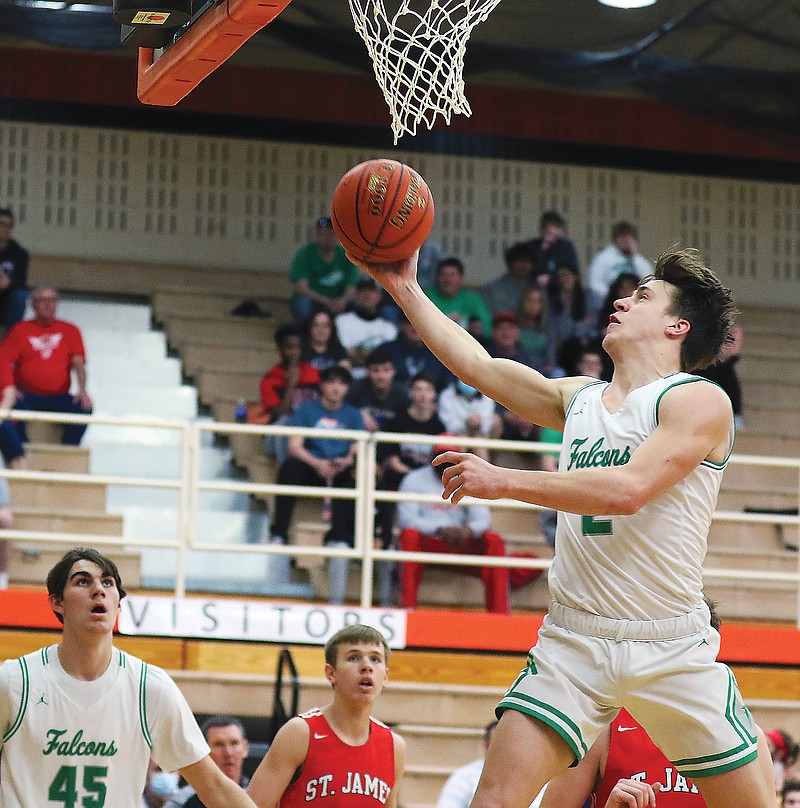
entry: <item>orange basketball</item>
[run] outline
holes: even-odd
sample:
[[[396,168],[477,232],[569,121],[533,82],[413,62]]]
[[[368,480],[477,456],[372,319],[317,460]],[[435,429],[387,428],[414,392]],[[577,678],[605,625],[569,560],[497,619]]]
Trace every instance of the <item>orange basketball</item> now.
[[[357,165],[345,174],[335,189],[332,202],[332,225],[339,239],[347,251],[360,260],[376,263],[392,263],[406,259],[420,247],[429,235],[434,220],[434,204],[429,188],[422,177],[412,168],[393,159],[373,159]]]

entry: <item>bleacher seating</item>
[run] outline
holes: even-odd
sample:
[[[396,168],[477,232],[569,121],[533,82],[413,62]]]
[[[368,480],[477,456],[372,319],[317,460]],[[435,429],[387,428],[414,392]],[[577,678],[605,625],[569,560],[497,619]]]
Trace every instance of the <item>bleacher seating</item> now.
[[[259,377],[275,360],[272,335],[281,317],[288,316],[288,280],[285,273],[214,272],[204,269],[122,265],[94,266],[86,262],[35,259],[32,268],[33,282],[58,279],[59,288],[152,297],[155,320],[164,326],[169,346],[182,357],[184,374],[198,381],[201,402],[218,419],[231,421],[238,397],[257,398]],[[489,656],[470,662],[467,655],[449,655],[448,666],[465,665],[465,673],[441,678],[428,658],[398,654],[393,661],[392,682],[378,705],[377,717],[395,725],[409,742],[408,771],[401,798],[407,807],[432,805],[449,771],[481,754],[481,728],[491,718],[494,705],[522,660]],[[735,451],[743,455],[800,456],[800,361],[794,349],[800,312],[752,309],[744,312],[745,346],[740,368],[745,404],[745,429],[738,435]],[[231,660],[231,645],[189,643],[179,651],[180,640],[140,644],[126,638],[131,650],[169,668],[187,667],[174,675],[195,709],[204,713],[219,711],[261,716],[271,701],[273,680],[261,655],[249,646],[246,673]],[[107,513],[104,485],[82,485],[80,509],[74,509],[74,490],[59,486],[27,485],[16,479],[13,494],[18,523],[29,529],[70,529],[79,525],[81,532],[114,535],[121,531],[120,515]],[[711,527],[708,568],[791,571],[797,568],[797,553],[785,548],[787,534],[769,523],[757,525],[718,521]],[[797,471],[731,464],[725,476],[719,509],[797,508]],[[748,581],[723,582],[711,578],[706,588],[725,618],[794,620],[796,607],[795,585]],[[766,727],[779,725],[800,736],[800,676],[798,672],[755,669],[736,670],[757,719]],[[432,567],[426,571],[420,593],[420,605],[454,605],[482,608],[481,582]],[[496,525],[513,551],[534,552],[547,558],[550,549],[541,543],[535,516],[496,510]],[[230,458],[257,482],[275,481],[275,466],[264,457],[258,438],[233,435]],[[65,451],[51,445],[31,444],[29,455],[32,468],[77,471],[87,469],[88,450]],[[304,664],[301,709],[327,702],[330,687],[318,677],[319,649],[297,649]],[[299,504],[294,540],[299,544],[320,544],[322,530],[319,499]],[[12,563],[12,574],[24,564],[27,575],[16,579],[40,583],[51,562],[46,550],[21,557],[19,548]],[[326,596],[327,579],[323,560],[305,556],[297,561],[297,575],[313,583],[320,599]],[[547,597],[544,576],[512,595],[513,608],[544,609]],[[243,299],[254,299],[274,317],[249,319],[230,316],[230,309]],[[138,582],[138,555],[113,549],[113,556],[123,562],[125,580]],[[350,596],[357,598],[358,571],[351,575]]]
[[[34,281],[57,277],[62,288],[151,296],[155,319],[165,327],[168,344],[184,359],[184,373],[198,382],[200,401],[219,420],[231,421],[238,398],[257,399],[259,378],[276,360],[272,338],[276,325],[288,316],[289,283],[286,271],[260,272],[213,270],[203,268],[142,266],[36,258],[31,266]],[[800,361],[794,351],[794,338],[800,325],[800,311],[750,308],[740,316],[745,330],[744,350],[739,370],[744,389],[745,429],[737,435],[736,453],[793,456],[800,455],[800,409],[796,404],[800,387]],[[784,533],[769,525],[715,522],[710,535],[708,567],[792,570],[795,555],[784,546]],[[798,479],[795,470],[731,464],[726,472],[718,506],[722,510],[797,508]],[[757,608],[761,615],[781,620],[793,616],[792,586],[741,582],[723,584],[715,579],[708,582],[709,594],[720,601],[723,617],[745,616]],[[424,577],[419,602],[432,604],[463,603],[479,608],[482,602],[480,583],[430,567]],[[275,482],[275,464],[263,455],[258,437],[234,435],[231,441],[232,458],[255,482]],[[541,544],[536,517],[515,518],[499,530],[514,549],[546,556],[549,549]],[[319,517],[320,502],[314,498],[300,507],[295,523],[298,543],[317,544],[324,529]],[[547,600],[543,578],[514,595],[513,605],[541,608]],[[326,578],[322,560],[307,558],[297,564],[320,586],[319,596],[325,597]],[[232,317],[229,310],[248,298],[273,315],[267,318]],[[353,574],[351,586],[356,594],[357,576]]]

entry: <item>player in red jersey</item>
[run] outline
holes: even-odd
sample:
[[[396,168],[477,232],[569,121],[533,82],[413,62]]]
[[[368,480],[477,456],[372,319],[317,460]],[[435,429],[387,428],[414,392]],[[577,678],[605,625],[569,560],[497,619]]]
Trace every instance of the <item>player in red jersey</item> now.
[[[560,774],[548,784],[540,808],[581,808],[589,797],[593,808],[643,808],[656,805],[656,795],[658,808],[705,808],[706,803],[692,782],[682,776],[660,750],[641,726],[626,710],[622,709],[612,723],[599,737],[578,765]],[[772,775],[762,750],[766,742],[760,727],[757,731],[760,752],[759,759],[766,780]]]
[[[351,625],[340,630],[330,638],[325,647],[325,675],[333,689],[333,702],[320,709],[315,708],[290,720],[278,733],[251,780],[248,793],[259,808],[297,808],[301,806],[325,808],[376,808],[381,805],[396,808],[398,783],[404,770],[405,744],[401,738],[371,716],[372,709],[388,678],[389,649],[383,636],[376,629],[362,625]]]

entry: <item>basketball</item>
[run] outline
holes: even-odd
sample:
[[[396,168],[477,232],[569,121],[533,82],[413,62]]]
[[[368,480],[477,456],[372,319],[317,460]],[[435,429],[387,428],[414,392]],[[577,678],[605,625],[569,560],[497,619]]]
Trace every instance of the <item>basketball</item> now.
[[[357,259],[374,263],[391,263],[401,261],[411,256],[423,243],[429,235],[434,220],[434,203],[429,189],[423,178],[411,167],[392,159],[373,159],[360,164],[349,170],[339,182],[334,192],[331,211],[333,228],[344,248]]]

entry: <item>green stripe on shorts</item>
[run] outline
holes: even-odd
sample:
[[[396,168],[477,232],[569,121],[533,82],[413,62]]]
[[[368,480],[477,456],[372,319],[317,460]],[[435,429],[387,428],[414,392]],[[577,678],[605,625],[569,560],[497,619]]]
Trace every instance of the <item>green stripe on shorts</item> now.
[[[736,769],[756,759],[758,755],[757,738],[753,730],[754,725],[748,709],[743,702],[732,672],[725,666],[728,677],[728,686],[726,702],[725,718],[736,734],[742,739],[742,743],[722,753],[673,761],[673,763],[683,776],[694,779]],[[739,709],[747,716],[747,723],[737,715]]]
[[[574,754],[577,760],[581,760],[586,753],[587,747],[582,737],[579,727],[566,715],[552,706],[523,693],[516,693],[510,690],[497,705],[497,712],[499,713],[506,709],[511,709],[528,715],[541,721],[551,727],[562,737]]]

